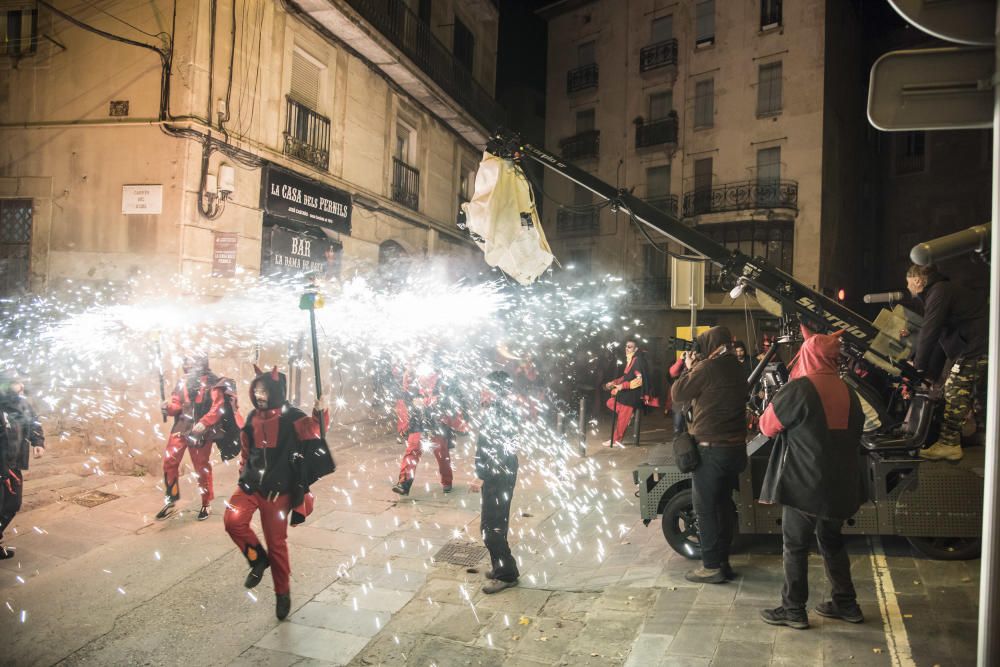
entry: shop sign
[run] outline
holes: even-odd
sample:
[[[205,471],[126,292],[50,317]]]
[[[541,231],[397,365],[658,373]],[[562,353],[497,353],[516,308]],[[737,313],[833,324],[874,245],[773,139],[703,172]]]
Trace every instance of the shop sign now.
[[[263,171],[261,197],[261,207],[266,213],[299,223],[319,226],[345,234],[350,234],[352,201],[349,193],[268,164]]]
[[[339,268],[339,244],[326,238],[273,225],[270,229],[270,251],[265,253],[264,273],[293,275],[315,272],[324,277],[333,270],[334,264]]]

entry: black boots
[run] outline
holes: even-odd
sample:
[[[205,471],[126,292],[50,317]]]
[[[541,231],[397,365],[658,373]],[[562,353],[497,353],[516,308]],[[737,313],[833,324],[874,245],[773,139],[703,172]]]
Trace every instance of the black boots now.
[[[251,565],[251,569],[245,581],[245,587],[249,589],[257,586],[260,582],[264,572],[269,566],[269,562],[265,550],[259,545],[247,547],[246,554],[247,558]]]
[[[278,620],[283,620],[289,615],[291,603],[289,593],[284,594],[276,594],[276,616]]]

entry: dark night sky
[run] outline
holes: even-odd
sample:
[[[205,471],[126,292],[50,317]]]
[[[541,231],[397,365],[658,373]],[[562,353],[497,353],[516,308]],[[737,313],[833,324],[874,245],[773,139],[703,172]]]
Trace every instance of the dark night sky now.
[[[547,39],[547,23],[533,12],[539,8],[551,2],[551,0],[501,0],[498,46],[497,87],[498,94],[513,84],[526,84],[544,94]]]

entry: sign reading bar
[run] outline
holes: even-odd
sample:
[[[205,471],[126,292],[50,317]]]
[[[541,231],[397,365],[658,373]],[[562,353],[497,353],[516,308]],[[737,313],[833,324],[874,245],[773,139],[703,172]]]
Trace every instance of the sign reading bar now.
[[[262,273],[291,275],[315,272],[326,278],[336,277],[339,272],[340,252],[340,245],[334,241],[311,234],[277,226],[265,227],[265,241],[269,238],[269,244],[265,242]]]
[[[214,232],[214,240],[212,270],[212,276],[221,277],[233,277],[235,274],[238,239],[238,235],[234,233]]]
[[[304,224],[317,225],[345,234],[351,234],[351,213],[352,203],[350,194],[346,192],[268,164],[263,171],[261,195],[261,207],[269,214]]]
[[[126,215],[153,214],[160,214],[162,210],[162,185],[123,185],[122,198],[122,213]]]

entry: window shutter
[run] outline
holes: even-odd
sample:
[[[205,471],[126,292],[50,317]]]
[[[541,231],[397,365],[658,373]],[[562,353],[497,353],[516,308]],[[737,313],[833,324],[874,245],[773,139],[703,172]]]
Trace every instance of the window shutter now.
[[[294,100],[315,111],[318,107],[319,88],[320,68],[299,52],[293,51],[292,64],[291,83],[289,95]]]

